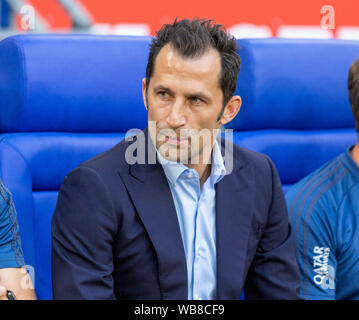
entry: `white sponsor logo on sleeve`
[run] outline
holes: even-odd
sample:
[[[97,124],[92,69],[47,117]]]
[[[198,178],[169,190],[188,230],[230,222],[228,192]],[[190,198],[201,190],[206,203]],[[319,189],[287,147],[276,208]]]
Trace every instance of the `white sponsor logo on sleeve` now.
[[[328,264],[330,252],[330,248],[324,247],[315,246],[313,252],[314,253],[313,260],[313,269],[314,273],[313,280],[315,284],[319,285],[324,289],[335,289],[335,271],[333,267]]]

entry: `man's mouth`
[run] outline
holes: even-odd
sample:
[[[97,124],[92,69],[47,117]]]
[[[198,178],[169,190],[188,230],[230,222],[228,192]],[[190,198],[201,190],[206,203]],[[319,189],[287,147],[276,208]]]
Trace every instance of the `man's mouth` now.
[[[182,142],[186,140],[187,139],[181,139],[180,137],[176,137],[166,136],[165,139],[166,143],[168,143],[168,144],[177,146],[178,145]]]

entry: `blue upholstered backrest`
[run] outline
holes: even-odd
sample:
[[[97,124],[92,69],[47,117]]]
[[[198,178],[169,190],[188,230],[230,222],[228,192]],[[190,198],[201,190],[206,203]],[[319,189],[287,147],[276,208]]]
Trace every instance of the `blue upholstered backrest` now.
[[[51,234],[50,223],[60,185],[66,174],[82,162],[111,147],[121,140],[129,128],[145,128],[148,116],[142,102],[141,81],[145,74],[150,37],[91,36],[87,35],[26,35],[11,37],[0,42],[0,176],[13,194],[19,220],[22,243],[26,261],[35,268],[35,288],[39,299],[51,299]],[[346,77],[350,63],[359,56],[359,42],[330,40],[296,41],[280,39],[262,40],[239,40],[242,67],[238,80],[237,93],[243,97],[243,107],[235,120],[226,127],[235,129],[234,141],[242,146],[265,153],[272,157],[279,170],[283,184],[287,187],[342,151],[357,140],[346,91]]]
[[[357,141],[354,122],[348,98],[347,81],[349,67],[359,56],[359,41],[327,40],[274,39],[248,39],[238,40],[239,52],[242,62],[242,66],[238,79],[236,94],[242,97],[243,105],[238,115],[227,127],[236,130],[234,140],[240,145],[269,155],[277,166],[285,191],[293,184],[326,162],[345,150]]]
[[[354,123],[348,99],[347,78],[350,65],[359,57],[359,41],[327,40],[298,40],[273,38],[273,39],[238,40],[240,56],[242,60],[242,68],[238,78],[237,91],[243,98],[244,106],[239,117],[231,122],[231,127],[240,130],[283,129],[296,130],[312,130],[354,128]]]
[[[1,67],[0,82],[0,129],[7,132],[36,132],[41,131],[82,132],[122,132],[132,128],[146,127],[146,112],[142,100],[142,84],[141,80],[144,76],[150,41],[150,37],[131,37],[80,35],[33,35],[31,36],[16,36],[8,38],[2,41],[0,47],[0,63]]]
[[[51,299],[51,219],[56,203],[59,187],[66,174],[81,163],[116,144],[123,139],[127,130],[134,128],[145,128],[147,123],[147,114],[142,101],[142,78],[144,78],[150,41],[150,37],[134,37],[75,35],[26,35],[10,37],[0,42],[0,176],[13,194],[15,205],[17,209],[23,249],[26,262],[34,268],[36,293],[40,299]]]

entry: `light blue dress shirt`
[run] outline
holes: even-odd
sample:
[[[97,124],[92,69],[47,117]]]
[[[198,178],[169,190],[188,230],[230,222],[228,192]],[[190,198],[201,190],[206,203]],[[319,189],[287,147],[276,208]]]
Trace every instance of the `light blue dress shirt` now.
[[[215,184],[221,180],[226,173],[226,171],[221,153],[217,141],[216,141],[213,148],[211,174],[200,189],[199,175],[196,170],[191,169],[180,163],[168,161],[162,157],[157,150],[157,154],[159,161],[162,165],[170,187],[176,210],[180,228],[186,258],[188,279],[188,300],[194,300],[216,299],[216,228],[215,224],[216,218]]]

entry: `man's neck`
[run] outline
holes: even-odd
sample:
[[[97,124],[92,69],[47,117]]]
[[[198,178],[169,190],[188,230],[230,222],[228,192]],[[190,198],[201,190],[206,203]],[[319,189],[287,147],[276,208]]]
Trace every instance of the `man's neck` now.
[[[200,182],[200,186],[201,188],[210,175],[211,171],[211,164],[198,164],[196,165],[185,165],[188,167],[197,171],[199,178]]]
[[[350,153],[352,158],[357,165],[359,166],[359,143],[357,143],[351,151]]]
[[[199,163],[197,164],[186,164],[187,167],[196,170],[198,174],[200,182],[200,188],[203,185],[210,175],[211,173],[211,159],[213,147],[213,144],[211,149],[207,148],[203,148],[207,151],[206,152],[202,152],[199,158]]]

